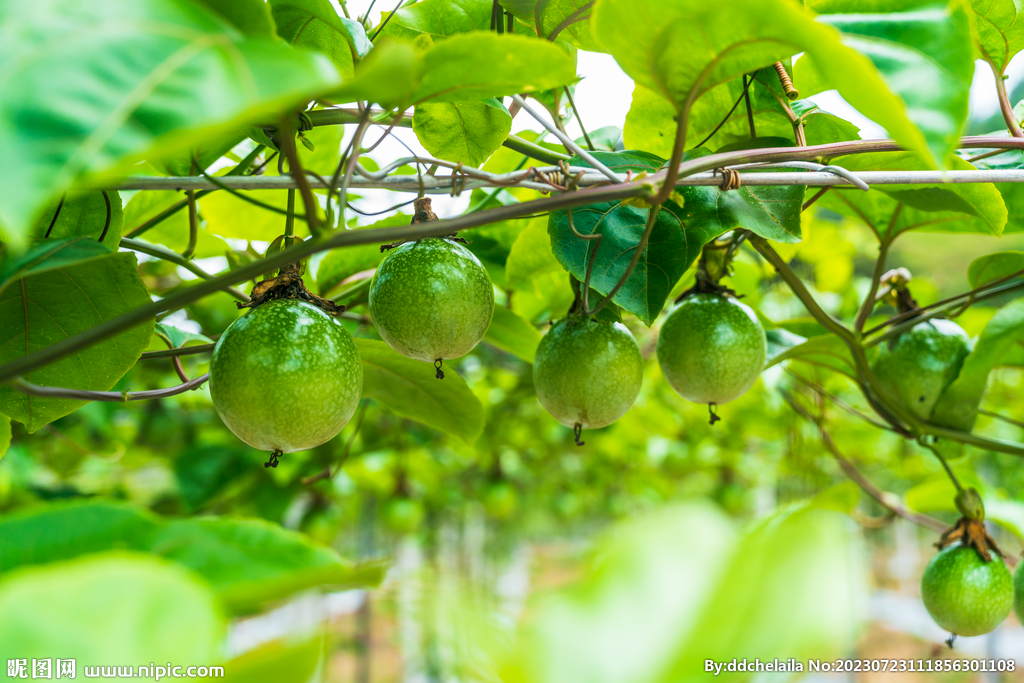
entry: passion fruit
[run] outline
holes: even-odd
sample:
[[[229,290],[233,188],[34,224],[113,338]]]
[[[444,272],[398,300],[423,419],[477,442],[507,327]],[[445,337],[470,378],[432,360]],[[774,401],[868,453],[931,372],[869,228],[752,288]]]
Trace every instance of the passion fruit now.
[[[489,485],[483,496],[482,502],[486,512],[491,517],[497,519],[506,519],[514,513],[518,505],[518,494],[514,486],[509,481],[496,481]]]
[[[446,238],[429,238],[406,243],[393,248],[377,269],[371,281],[369,291],[369,311],[374,324],[382,339],[394,350],[408,357],[429,362],[460,357],[470,352],[483,338],[490,324],[494,306],[494,291],[489,275],[475,255],[463,246]]]
[[[350,420],[360,400],[363,376],[361,362],[354,342],[339,320],[313,305],[292,299],[277,299],[251,310],[233,322],[218,340],[212,355],[209,386],[214,406],[223,421],[233,433],[250,446],[265,451],[295,452],[315,447],[333,438]]]
[[[959,543],[939,551],[928,564],[922,576],[921,585],[922,601],[935,622],[944,629],[957,636],[975,636],[990,632],[1005,619],[1014,603],[1013,581],[1002,559],[994,555],[986,562],[974,548]]]
[[[688,400],[696,403],[720,405],[736,398],[751,388],[763,369],[766,355],[766,335],[753,310],[736,299],[713,293],[691,295],[672,311],[661,327],[657,344],[657,356],[663,375],[676,392]]]
[[[423,505],[417,500],[404,497],[391,498],[385,505],[383,512],[383,520],[386,527],[397,534],[410,534],[417,530],[421,525],[425,515]]]
[[[639,347],[628,329],[620,323],[606,323],[587,318],[571,318],[553,326],[541,340],[535,355],[533,375],[536,392],[541,405],[563,425],[590,429],[603,427],[617,420],[630,409],[640,391],[643,374],[643,362]]]
[[[955,380],[971,348],[969,336],[960,326],[949,320],[934,319],[919,324],[890,341],[880,345],[879,353],[872,365],[872,369],[884,393],[922,420],[928,420],[943,391]]]

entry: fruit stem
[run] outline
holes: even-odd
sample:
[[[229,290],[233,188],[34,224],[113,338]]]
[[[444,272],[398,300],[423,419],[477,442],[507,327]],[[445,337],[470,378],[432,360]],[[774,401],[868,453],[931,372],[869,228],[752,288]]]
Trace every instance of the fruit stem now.
[[[957,497],[959,499],[961,495],[966,495],[965,491],[958,481],[945,459],[934,445],[928,441],[927,437],[923,436],[918,438],[918,443],[931,451],[940,462],[951,481],[958,492]],[[965,514],[961,508],[961,512],[966,516],[969,517],[966,512]],[[974,489],[969,489],[969,491],[974,491]],[[983,508],[982,510],[982,519],[983,517]],[[980,497],[978,501],[980,505]]]

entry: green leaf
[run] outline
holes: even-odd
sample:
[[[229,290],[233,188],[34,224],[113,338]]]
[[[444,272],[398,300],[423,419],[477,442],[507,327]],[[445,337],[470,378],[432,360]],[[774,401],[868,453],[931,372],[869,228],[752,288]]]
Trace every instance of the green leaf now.
[[[768,327],[763,317],[759,314],[759,318],[765,326],[766,330],[767,349],[766,358],[766,367],[776,364],[775,357],[807,341],[805,337],[793,333],[781,327]]]
[[[838,89],[845,99],[867,116],[881,124],[900,143],[930,159],[928,140],[908,117],[906,105],[889,90],[868,58],[841,44],[838,31],[814,20],[812,14],[789,0],[738,0],[729,4],[728,13],[718,5],[700,0],[603,0],[596,5],[590,26],[596,38],[638,84],[664,94],[679,112],[689,108],[697,98],[726,82],[804,51],[801,61],[813,62],[830,86]]]
[[[533,363],[537,347],[541,339],[541,334],[534,326],[507,307],[497,305],[494,310],[494,314],[484,340],[496,347],[512,354],[529,363]]]
[[[376,268],[385,255],[377,244],[368,244],[334,249],[328,252],[318,267],[316,279],[320,294],[325,295],[350,276]],[[358,226],[357,229],[374,229],[411,224],[412,216],[402,213],[397,213],[382,220],[367,226]]]
[[[974,289],[991,282],[1009,277],[1024,271],[1024,251],[1005,251],[987,255],[974,260],[968,268],[968,280],[971,288]]]
[[[545,40],[514,35],[498,35],[492,32],[477,31],[452,37],[438,43],[419,56],[417,68],[418,82],[410,101],[417,104],[427,100],[440,101],[466,101],[543,91],[569,84],[576,79],[574,60],[557,46]]]
[[[889,87],[905,104],[907,118],[916,124],[926,139],[931,161],[939,162],[955,149],[968,114],[969,92],[974,73],[974,59],[968,14],[958,3],[929,2],[920,0],[904,0],[889,4],[884,12],[879,12],[875,3],[869,0],[861,3],[845,3],[841,14],[821,14],[818,20],[842,31],[844,44],[871,59]],[[820,57],[811,57],[812,68],[822,69]],[[825,78],[830,87],[839,83]],[[860,103],[850,101],[859,108]]]
[[[207,580],[223,602],[235,612],[250,611],[265,603],[306,588],[324,585],[352,587],[377,585],[382,577],[380,565],[355,566],[329,548],[312,543],[307,537],[261,520],[242,520],[211,518],[165,520],[143,510],[114,502],[74,502],[34,509],[0,518],[0,573],[31,564],[43,564],[71,559],[82,555],[120,549],[147,552],[173,560],[193,570]]]
[[[364,587],[378,584],[384,575],[381,566],[356,566],[343,559],[332,549],[314,543],[302,535],[262,520],[200,519],[168,521],[156,530],[150,541],[149,551],[185,565],[204,577],[212,586],[220,599],[235,613],[255,611],[262,605],[311,587],[326,586],[341,588]]]
[[[354,72],[354,64],[368,53],[372,46],[359,22],[339,15],[328,0],[269,0],[272,15],[277,27],[277,33],[285,41],[321,52],[329,57],[345,77],[351,77]]]
[[[792,360],[806,363],[841,373],[856,381],[857,374],[856,367],[847,347],[843,341],[834,335],[828,334],[810,338],[801,343],[797,343],[769,358],[765,363],[767,368],[787,360]]]
[[[996,183],[995,187],[1002,197],[1007,211],[1007,221],[1003,233],[1007,234],[1024,232],[1024,184],[1018,183]],[[1017,169],[1024,168],[1024,152],[1017,150],[1006,150],[997,156],[987,159],[980,160],[974,165],[978,168],[997,169]]]
[[[23,254],[15,255],[8,253],[0,261],[0,293],[22,278],[64,268],[107,257],[112,254],[111,249],[97,242],[90,236],[56,239],[44,241],[36,244]]]
[[[424,0],[397,10],[388,18],[389,12],[382,13],[382,20],[388,22],[380,35],[411,41],[424,34],[436,41],[461,33],[490,30],[492,4],[491,0]]]
[[[205,335],[185,331],[167,324],[161,322],[155,324],[155,335],[169,343],[172,348],[181,348],[191,342],[210,343],[214,341]]]
[[[265,0],[196,0],[228,21],[249,37],[272,39],[276,37],[276,28],[271,14],[271,10]]]
[[[0,624],[0,640],[8,654],[31,659],[50,659],[59,651],[61,658],[75,659],[78,672],[85,666],[163,662],[204,664],[218,662],[225,625],[211,590],[192,573],[175,564],[132,553],[111,553],[11,574],[0,582],[0,611],[5,615]]]
[[[182,194],[173,191],[152,190],[136,192],[124,208],[124,236],[131,236],[133,231],[162,212],[181,202],[184,198]],[[188,210],[184,206],[141,234],[138,239],[165,246],[173,251],[181,253],[187,247],[189,240]],[[227,244],[212,233],[211,226],[208,220],[206,226],[200,226],[195,253],[196,258],[205,258],[215,256],[223,256],[228,249]],[[200,201],[199,208],[202,217],[206,218],[205,206],[212,200],[215,205],[220,201],[218,197],[221,193],[216,192],[205,197]],[[261,211],[261,215],[269,212]]]
[[[505,276],[507,286],[514,289],[524,287],[540,276],[565,273],[552,251],[552,242],[548,235],[548,221],[541,217],[531,219],[517,221],[520,231],[511,246],[505,265]]]
[[[200,171],[206,170],[215,162],[232,150],[236,145],[247,137],[245,131],[239,130],[233,130],[219,135],[191,148],[179,150],[163,157],[151,160],[152,166],[162,173],[171,176],[183,176],[198,175]]]
[[[342,103],[363,100],[379,104],[386,109],[399,108],[406,105],[415,88],[418,57],[412,46],[402,42],[379,38],[377,45],[355,66],[355,77],[347,81],[343,87],[332,92],[325,100],[335,103]]]
[[[866,193],[858,190],[831,191],[825,194],[819,202],[824,207],[859,220],[870,226],[880,236],[895,236],[912,229],[927,232],[949,232],[1000,235],[1007,220],[1007,211],[998,190],[991,183],[959,184],[880,185]],[[924,170],[925,164],[910,153],[878,153],[840,157],[833,160],[835,164],[853,171],[870,171]],[[974,170],[974,166],[963,160],[950,155],[947,159],[947,166],[953,170]],[[900,203],[899,213],[893,218]]]
[[[125,253],[111,253],[106,257],[26,277],[0,294],[0,363],[5,363],[91,328],[152,300],[136,270],[135,256]],[[154,329],[151,319],[25,375],[26,380],[37,384],[107,392],[133,366],[148,345]],[[87,401],[32,397],[5,386],[0,388],[0,411],[21,422],[32,432],[84,405]]]
[[[266,209],[227,192],[219,191],[203,197],[200,202],[200,212],[206,223],[204,232],[221,237],[258,241],[271,242],[284,232],[286,218],[283,214]],[[240,194],[282,210],[287,209],[287,193],[279,190],[243,190]],[[295,222],[295,233],[301,236],[309,235],[306,222],[298,218]],[[296,201],[296,212],[301,214],[305,211],[301,201]],[[186,226],[185,237],[188,234]]]
[[[601,47],[592,36],[589,20],[594,2],[589,0],[501,0],[501,5],[518,19],[534,29],[540,37],[546,38],[558,29],[558,39],[564,40],[582,50],[591,51],[601,51]],[[541,8],[541,15],[538,22],[537,12],[538,4]]]
[[[104,245],[116,251],[120,239],[123,222],[123,212],[121,199],[117,191],[69,191],[62,199],[52,203],[43,213],[30,232],[33,239],[47,239],[51,240],[84,236],[97,240],[102,236]]]
[[[225,663],[224,668],[224,683],[279,683],[283,681],[310,681],[314,679],[324,653],[324,641],[322,635],[297,644],[274,641],[249,651]]]
[[[431,155],[438,158],[475,167],[479,167],[500,147],[511,131],[512,117],[499,100],[491,100],[479,102],[427,102],[416,106],[413,118],[413,129],[418,140]]]
[[[676,282],[697,258],[704,244],[731,229],[743,227],[769,239],[785,242],[799,241],[799,212],[803,191],[798,187],[742,189],[724,193],[717,187],[681,187],[677,191],[685,200],[682,207],[670,201],[663,205],[651,233],[648,244],[635,269],[614,298],[614,302],[649,326],[661,311]],[[599,248],[596,240],[582,240],[572,233],[568,220],[568,211],[551,211],[548,226],[554,255],[566,270],[583,282],[592,251],[597,249],[590,286],[606,295],[622,277],[645,228],[648,217],[648,211],[622,202],[605,202],[574,209],[573,216],[576,231],[585,235],[599,233],[603,236]],[[595,153],[594,156],[613,170],[651,172],[661,167],[664,160],[644,152]],[[571,164],[586,165],[582,160],[573,159]]]
[[[11,420],[7,415],[0,414],[0,460],[1,460],[11,444],[12,437]]]
[[[402,356],[391,349],[384,342],[365,339],[355,339],[364,368],[363,395],[380,403],[395,413],[461,439],[471,445],[483,430],[484,416],[482,405],[462,377],[452,371],[446,371],[444,380],[437,380],[432,365]]]
[[[1020,3],[1014,0],[971,0],[969,4],[975,15],[973,25],[975,41],[984,59],[990,63],[999,75],[1004,74],[1011,59],[1024,48],[1024,19]]]
[[[69,0],[43,0],[31,3],[4,3],[0,8],[0,24],[6,28],[5,50],[0,55],[0,69],[5,75],[4,98],[0,106],[0,145],[8,159],[0,168],[0,184],[6,189],[0,199],[0,221],[12,242],[20,244],[45,204],[83,175],[109,176],[127,172],[140,157],[162,158],[176,150],[194,147],[248,122],[264,120],[339,86],[338,70],[323,56],[291,49],[284,44],[243,38],[235,29],[204,8],[186,0],[149,0],[145,2]]]
[[[931,422],[969,431],[974,425],[979,405],[987,387],[988,378],[992,369],[1001,365],[1005,357],[1013,350],[1018,342],[1024,340],[1024,299],[1017,299],[1004,306],[989,320],[963,365],[956,379],[942,393],[929,418]]]

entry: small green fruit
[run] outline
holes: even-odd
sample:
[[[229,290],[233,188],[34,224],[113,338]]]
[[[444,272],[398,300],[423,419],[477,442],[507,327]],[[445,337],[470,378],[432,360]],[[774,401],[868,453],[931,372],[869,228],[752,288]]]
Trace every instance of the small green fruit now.
[[[377,269],[371,281],[369,292],[369,311],[374,324],[382,339],[397,352],[415,359],[431,362],[441,359],[458,358],[470,352],[483,338],[490,324],[494,306],[493,288],[489,275],[476,257],[462,245],[443,238],[428,238],[394,247]]]
[[[266,303],[238,318],[219,338],[212,355],[209,386],[214,407],[227,427],[245,443],[259,450],[293,452],[312,448],[334,438],[350,420],[360,399],[362,387],[362,366],[355,344],[341,322],[313,305],[295,300],[281,299]]]
[[[880,344],[879,354],[872,365],[872,369],[882,389],[889,397],[898,402],[920,419],[928,420],[943,391],[955,380],[970,350],[970,339],[964,330],[953,321],[934,319],[919,324],[895,338],[891,343]]]
[[[518,494],[514,486],[506,481],[498,481],[488,486],[483,498],[482,502],[486,512],[490,517],[497,519],[507,519],[514,513],[518,505]]]
[[[383,521],[387,528],[398,534],[407,534],[412,533],[420,527],[425,514],[423,506],[418,500],[402,497],[390,499],[386,504],[383,513]]]
[[[1020,624],[1024,624],[1024,563],[1019,561],[1013,575],[1013,591],[1014,595],[1013,604],[1014,611]]]
[[[626,327],[620,323],[604,323],[589,319],[571,319],[554,325],[542,339],[537,349],[533,369],[533,377],[538,398],[543,407],[562,424],[572,427],[578,424],[587,429],[604,427],[620,418],[634,403],[642,384],[643,360],[637,343]]]
[[[657,346],[657,356],[663,375],[677,393],[692,402],[719,405],[730,401],[746,392],[756,381],[764,366],[766,351],[765,333],[753,310],[736,299],[714,294],[699,294],[686,298],[668,317],[660,330]]]
[[[1014,602],[1013,581],[1003,561],[996,555],[988,562],[984,561],[973,548],[962,545],[954,545],[938,552],[928,564],[922,576],[921,587],[922,601],[935,622],[944,629],[959,636],[974,636],[987,633],[997,627],[1005,618]]]

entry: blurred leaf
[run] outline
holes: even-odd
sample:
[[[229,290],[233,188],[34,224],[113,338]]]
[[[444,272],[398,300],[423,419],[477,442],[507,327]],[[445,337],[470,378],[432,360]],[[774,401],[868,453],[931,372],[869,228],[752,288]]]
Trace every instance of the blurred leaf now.
[[[1017,299],[1003,307],[992,317],[975,343],[973,351],[967,356],[957,377],[942,393],[929,418],[931,422],[963,430],[972,429],[977,416],[977,411],[988,384],[988,378],[992,369],[1002,364],[1006,355],[1012,351],[1018,342],[1024,340],[1024,299]]]
[[[21,255],[6,253],[0,261],[0,293],[22,278],[64,268],[107,257],[112,254],[111,249],[99,243],[89,236],[64,239],[55,239],[38,243]]]
[[[379,39],[377,45],[355,67],[355,77],[346,81],[343,87],[334,91],[325,99],[333,103],[353,102],[363,100],[379,104],[388,109],[406,105],[415,87],[417,56],[412,46],[400,41]]]
[[[103,235],[103,244],[109,247],[113,250],[117,250],[123,223],[122,200],[116,191],[68,191],[62,199],[52,203],[43,213],[30,232],[31,238],[52,240],[84,236],[92,237],[96,241]],[[108,207],[110,219],[108,223]]]
[[[319,51],[330,58],[346,78],[353,76],[355,63],[367,54],[372,46],[359,22],[340,15],[328,0],[268,0],[279,37],[290,43]]]
[[[782,328],[766,328],[767,350],[766,359],[767,367],[776,364],[775,357],[807,341],[805,337],[800,336]]]
[[[112,253],[105,257],[23,278],[18,286],[7,287],[0,295],[0,363],[6,363],[74,335],[151,301],[150,296],[137,272],[134,254]],[[107,392],[133,366],[148,345],[155,325],[150,320],[26,374],[23,379],[37,384]],[[29,433],[81,407],[87,401],[34,397],[17,391],[8,385],[0,388],[0,411],[25,425]]]
[[[12,436],[11,421],[9,417],[3,414],[0,414],[0,460],[1,460],[11,444]],[[0,562],[2,562],[2,558],[0,558]]]
[[[536,350],[541,338],[541,334],[534,326],[511,310],[503,306],[495,306],[494,314],[484,340],[502,350],[510,353],[529,363],[533,362]]]
[[[446,372],[443,380],[436,379],[433,367],[429,364],[402,356],[388,347],[384,342],[357,338],[356,343],[362,359],[364,372],[363,395],[380,403],[397,414],[459,438],[471,445],[482,432],[484,420],[483,407],[461,376],[450,370]]]
[[[1003,74],[1012,58],[1024,48],[1024,20],[1020,3],[1014,0],[972,0],[968,3],[975,14],[975,20],[972,27],[975,32],[975,38],[983,58],[991,64],[998,74]]]
[[[1003,526],[1016,536],[1019,540],[1024,541],[1024,504],[1018,501],[1002,498],[998,492],[991,491],[989,486],[969,469],[954,466],[955,473],[962,486],[975,488],[982,494],[986,518]],[[904,499],[908,507],[919,512],[941,512],[958,513],[954,500],[957,492],[951,481],[947,477],[943,476],[914,486],[904,494]]]
[[[423,0],[399,9],[388,19],[388,12],[383,12],[380,20],[388,22],[380,35],[412,41],[422,34],[428,35],[434,40],[440,40],[460,33],[490,30],[492,4],[491,0]]]
[[[303,535],[262,520],[200,518],[168,521],[156,530],[150,542],[149,551],[185,565],[204,577],[227,606],[236,613],[255,611],[265,603],[282,598],[304,589],[321,586],[340,588],[368,587],[377,585],[384,576],[381,566],[357,566],[343,559],[332,549],[314,543]]]
[[[583,50],[595,52],[602,51],[601,47],[591,35],[590,22],[591,9],[594,3],[588,0],[501,0],[501,5],[518,19],[534,29],[539,37],[546,38],[558,30],[558,37]],[[538,4],[541,9],[541,15],[537,21]]]
[[[912,229],[927,232],[949,232],[1000,235],[1007,220],[1006,208],[996,187],[990,183],[956,184],[883,185],[866,192],[856,190],[830,191],[818,201],[821,206],[864,222],[880,236],[895,236]],[[909,153],[877,153],[839,157],[833,160],[835,164],[853,171],[869,171],[925,170],[925,164]],[[953,170],[974,170],[974,166],[954,156],[947,158],[947,167]]]
[[[857,374],[855,365],[847,347],[843,341],[833,334],[827,334],[808,339],[768,358],[765,368],[771,367],[786,360],[795,360],[838,372],[856,381]]]
[[[123,235],[162,245],[181,254],[189,243],[189,228],[187,207],[183,207],[136,237],[132,233],[145,223],[179,203],[185,198],[183,194],[171,191],[137,191],[124,208],[124,224]],[[226,243],[211,233],[208,224],[198,231],[195,257],[202,258],[224,255],[228,248]],[[205,203],[215,198],[220,193],[214,193],[203,198],[200,202],[199,209],[201,216],[205,217]]]
[[[316,279],[320,294],[325,295],[350,276],[375,268],[385,256],[378,244],[368,244],[334,249],[328,252],[318,267]],[[410,224],[413,217],[408,214],[397,213],[370,225],[360,226],[355,229],[375,229]]]
[[[0,641],[9,655],[48,660],[59,651],[61,657],[75,660],[79,673],[83,667],[124,663],[168,662],[204,664],[217,662],[226,628],[210,589],[193,574],[175,564],[132,553],[110,553],[6,575],[0,583]]]
[[[155,334],[169,342],[172,348],[180,348],[191,342],[211,343],[214,341],[205,335],[185,331],[173,326],[162,323],[156,323],[155,328]]]
[[[658,316],[677,281],[697,258],[704,244],[731,229],[741,227],[777,241],[799,242],[799,213],[803,190],[797,187],[746,189],[724,192],[715,187],[681,187],[678,192],[685,200],[682,207],[671,201],[665,203],[657,218],[644,253],[613,301],[648,325]],[[604,202],[573,209],[573,219],[576,231],[585,235],[600,233],[603,237],[599,248],[596,240],[582,240],[573,233],[568,221],[568,211],[551,211],[548,226],[554,255],[566,270],[583,282],[592,250],[597,249],[590,286],[602,294],[607,294],[623,276],[648,221],[648,210],[622,202]],[[615,171],[653,172],[662,166],[664,160],[643,152],[628,151],[616,153],[594,152],[594,157]],[[585,162],[575,158],[569,163],[586,166]]]
[[[229,483],[251,472],[251,460],[245,457],[242,449],[231,449],[219,444],[210,446],[192,445],[174,459],[174,471],[181,497],[187,507],[194,511],[210,500]]]
[[[276,37],[276,31],[270,8],[264,0],[196,0],[215,12],[228,21],[248,36],[260,38],[272,39]]]
[[[926,0],[899,0],[887,4],[882,12],[874,0],[843,4],[841,13],[827,14],[829,1],[807,3],[812,10],[819,12],[818,21],[841,30],[844,45],[870,58],[881,74],[885,83],[905,104],[906,117],[916,125],[924,136],[931,154],[923,157],[931,168],[955,149],[968,115],[969,92],[975,69],[969,17],[959,3],[930,2]],[[822,68],[822,59],[812,57],[808,66]],[[822,80],[832,87],[837,87],[839,82],[834,78]],[[884,121],[876,119],[879,123],[888,128]]]
[[[511,116],[499,100],[494,99],[480,102],[426,102],[416,106],[413,118],[413,129],[418,140],[431,155],[438,158],[475,167],[479,167],[500,147],[511,131]]]
[[[276,641],[258,647],[228,661],[224,665],[224,683],[287,683],[293,681],[297,683],[305,683],[312,680],[317,671],[324,652],[324,641],[322,637],[317,637],[301,643],[284,643]]]
[[[552,252],[552,241],[548,236],[547,221],[543,216],[516,222],[522,227],[511,247],[505,265],[505,274],[507,286],[514,289],[526,286],[539,276],[550,274],[561,274],[565,272]]]
[[[974,289],[991,282],[1009,277],[1024,271],[1024,251],[1006,251],[986,255],[972,261],[968,270],[968,279],[970,287]]]
[[[730,3],[728,13],[718,5],[700,0],[602,0],[595,8],[590,26],[599,43],[614,56],[626,73],[642,86],[663,93],[679,111],[722,83],[804,52],[798,64],[813,63],[831,87],[838,88],[843,97],[861,112],[884,126],[891,136],[910,149],[930,158],[928,139],[908,117],[907,106],[886,87],[874,65],[866,57],[841,44],[838,31],[815,20],[812,14],[790,0],[738,0]]]
[[[286,216],[281,213],[268,210],[224,191],[219,191],[203,197],[200,202],[200,212],[206,223],[205,232],[222,237],[256,241],[271,242],[284,232]],[[287,193],[279,190],[246,190],[239,193],[258,201],[285,210],[287,206]],[[308,227],[303,219],[295,219],[295,233],[301,236],[308,235]],[[301,201],[296,200],[296,212],[302,215],[305,211]]]
[[[145,154],[160,159],[178,149],[191,148],[247,122],[258,121],[338,86],[338,71],[323,56],[297,51],[271,41],[246,39],[211,12],[184,0],[149,0],[143,3],[124,0],[42,0],[30,3],[5,3],[0,10],[0,22],[9,32],[0,64],[5,76],[5,96],[0,111],[0,147],[8,157],[0,169],[0,184],[6,189],[0,202],[0,221],[13,244],[23,244],[27,231],[46,203],[83,175],[121,174]]]
[[[151,161],[153,167],[169,176],[184,176],[197,175],[208,168],[215,162],[230,151],[240,142],[246,138],[246,133],[242,130],[232,130],[212,138],[192,148],[178,150],[166,156]],[[265,7],[265,3],[259,2]]]

